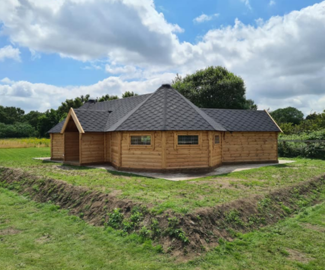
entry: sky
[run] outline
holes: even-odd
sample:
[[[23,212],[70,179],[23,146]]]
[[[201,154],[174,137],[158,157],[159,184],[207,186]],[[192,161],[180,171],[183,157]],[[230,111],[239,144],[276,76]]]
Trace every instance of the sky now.
[[[260,109],[274,109],[292,106],[304,112],[305,116],[312,112],[322,112],[325,108],[325,1],[301,0],[204,0],[197,1],[178,0],[7,0],[1,2],[0,15],[0,105],[20,107],[27,112],[33,110],[44,111],[51,108],[56,108],[66,99],[88,94],[95,98],[107,94],[120,96],[126,91],[133,91],[138,94],[153,93],[162,83],[171,83],[177,74],[184,76],[209,66],[222,66],[245,80],[247,98],[253,99]]]

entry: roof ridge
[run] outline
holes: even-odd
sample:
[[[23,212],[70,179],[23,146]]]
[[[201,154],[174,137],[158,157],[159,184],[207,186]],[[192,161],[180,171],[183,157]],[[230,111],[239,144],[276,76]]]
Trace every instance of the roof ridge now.
[[[166,130],[166,124],[167,118],[166,120],[167,110],[167,92],[165,88],[164,91],[164,101],[163,116],[163,130]]]
[[[96,112],[111,112],[111,110],[91,110],[79,108],[78,109],[74,109],[76,112],[76,110],[81,111]]]
[[[220,123],[218,123],[209,116],[203,112],[200,108],[195,105],[181,94],[175,89],[171,87],[172,91],[173,90],[187,102],[202,118],[214,129],[218,131],[227,131],[227,129],[223,127]],[[217,126],[219,125],[220,127]],[[220,128],[221,126],[221,130]]]
[[[114,131],[121,125],[135,112],[145,103],[160,89],[158,88],[155,92],[150,94],[145,100],[138,104],[135,108],[130,111],[123,117],[118,121],[115,123],[107,130],[105,131]],[[108,120],[107,121],[108,123]]]
[[[231,111],[229,110],[238,111],[249,111],[260,112],[264,112],[264,110],[258,110],[242,109],[234,109],[218,108],[201,108],[199,109],[206,110],[226,110]]]

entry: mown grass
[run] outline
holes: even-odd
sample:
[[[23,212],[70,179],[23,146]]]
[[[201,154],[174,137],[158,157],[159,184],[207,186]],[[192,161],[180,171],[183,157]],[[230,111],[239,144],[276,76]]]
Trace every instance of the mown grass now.
[[[273,189],[294,184],[325,173],[325,161],[320,160],[302,159],[293,159],[297,162],[283,165],[271,166],[228,174],[219,176],[211,176],[194,180],[175,182],[159,179],[154,179],[123,173],[111,172],[101,169],[93,169],[85,167],[62,166],[62,164],[49,162],[45,162],[31,159],[34,157],[42,157],[50,155],[49,148],[30,148],[26,149],[0,149],[0,166],[18,168],[40,176],[49,177],[65,181],[74,185],[88,186],[92,189],[104,192],[114,192],[118,197],[130,199],[148,204],[153,211],[160,213],[168,209],[181,213],[187,213],[201,207],[209,207],[231,201],[239,198],[248,197],[254,194],[263,194]]]
[[[50,139],[44,138],[22,138],[18,139],[12,138],[14,139],[0,139],[0,149],[3,148],[18,148],[43,147],[49,147],[50,145]]]
[[[69,216],[66,210],[59,210],[57,206],[48,203],[44,204],[37,203],[6,189],[0,188],[0,269],[160,269],[318,269],[324,269],[325,261],[325,203],[306,208],[295,217],[280,222],[273,226],[266,227],[261,230],[242,235],[238,235],[238,239],[230,243],[220,239],[220,245],[208,252],[185,262],[176,262],[180,258],[171,257],[167,254],[161,254],[161,248],[152,246],[151,242],[136,235],[130,235],[124,238],[116,231],[91,226],[75,216]],[[324,193],[321,200],[325,199]]]

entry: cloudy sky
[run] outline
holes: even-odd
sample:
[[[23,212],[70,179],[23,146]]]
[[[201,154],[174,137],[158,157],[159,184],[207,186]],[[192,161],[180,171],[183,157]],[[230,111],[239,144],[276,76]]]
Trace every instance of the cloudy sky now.
[[[0,104],[6,106],[18,106],[26,111],[35,110],[44,111],[50,108],[56,108],[67,98],[72,98],[89,93],[93,98],[108,94],[120,95],[126,91],[134,91],[139,94],[152,92],[163,83],[170,83],[177,73],[186,75],[208,66],[224,66],[245,80],[247,91],[247,97],[253,99],[258,105],[259,109],[269,109],[274,110],[280,107],[295,106],[308,115],[311,111],[322,112],[325,108],[325,1],[301,0],[204,0],[197,1],[178,0],[7,0],[1,2],[0,15]]]

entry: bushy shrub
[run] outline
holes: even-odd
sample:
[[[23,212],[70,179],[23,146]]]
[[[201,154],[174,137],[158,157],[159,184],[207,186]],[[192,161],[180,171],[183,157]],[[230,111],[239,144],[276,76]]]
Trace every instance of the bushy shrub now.
[[[280,140],[325,140],[325,130],[319,130],[321,131],[308,132],[310,133],[304,132],[300,134],[289,135],[281,134],[279,139],[280,139],[278,146],[279,157],[301,157],[312,158],[325,159],[325,142],[283,142]]]
[[[37,132],[34,127],[33,128],[30,124],[22,123],[16,123],[11,125],[7,125],[3,123],[0,123],[0,138],[20,138],[33,137],[37,137]]]

